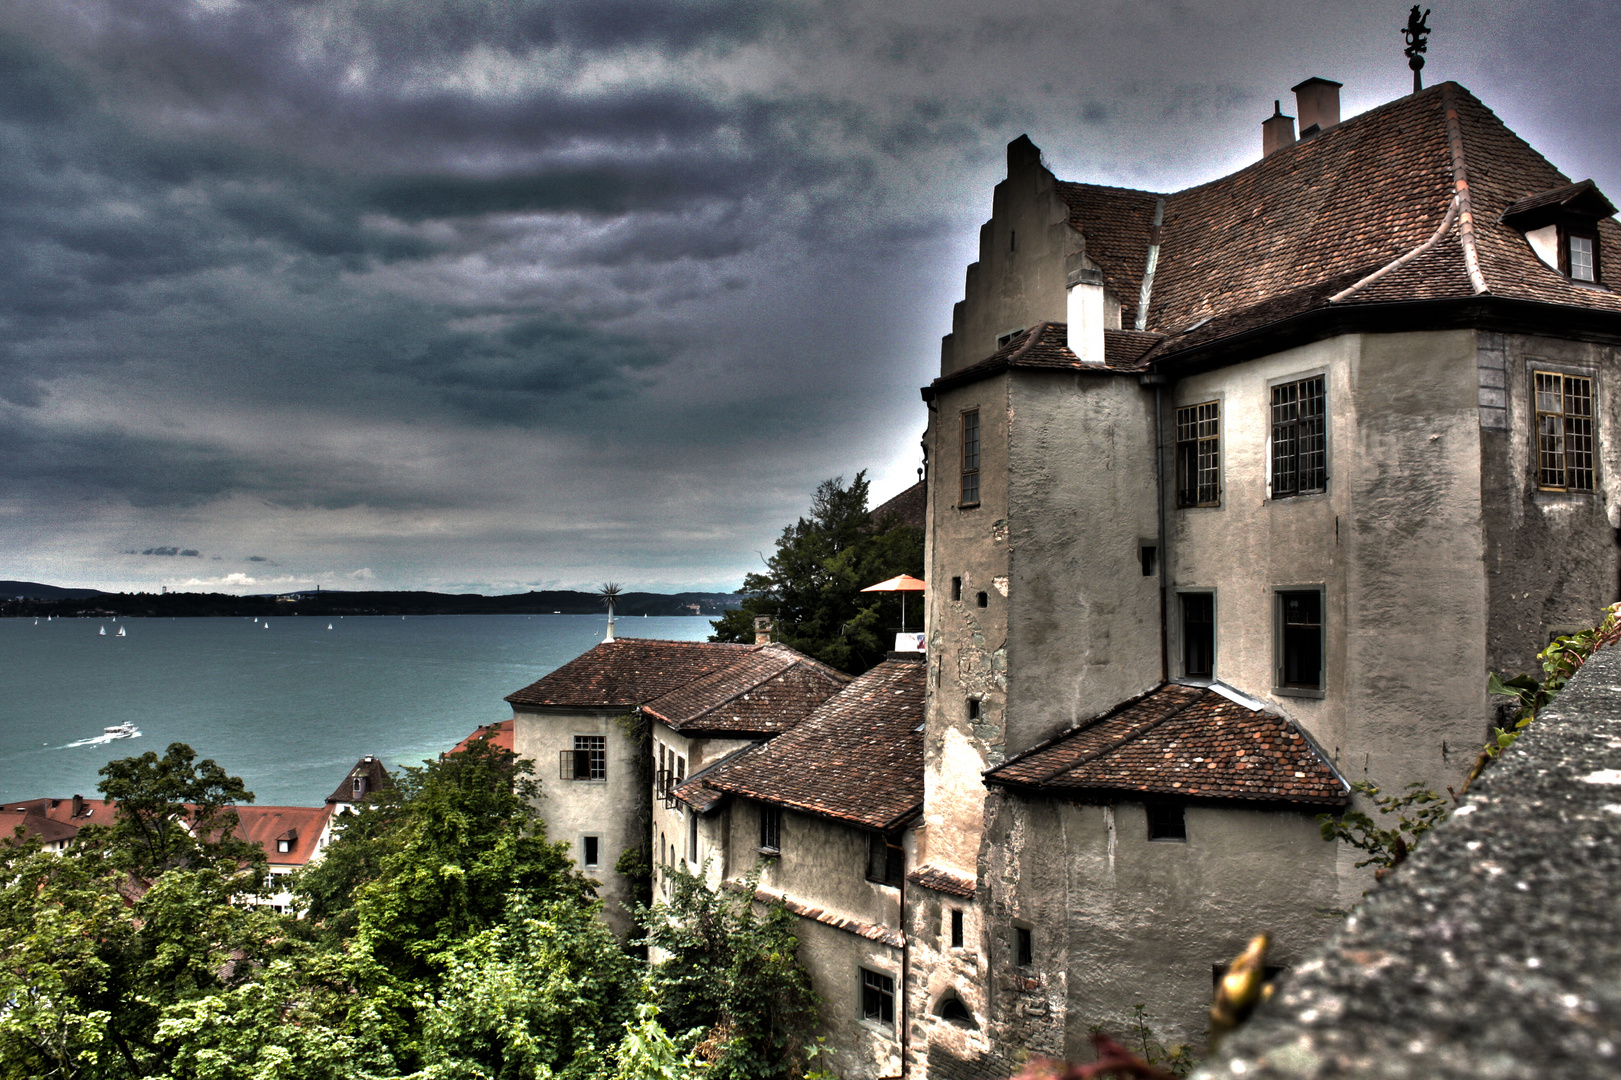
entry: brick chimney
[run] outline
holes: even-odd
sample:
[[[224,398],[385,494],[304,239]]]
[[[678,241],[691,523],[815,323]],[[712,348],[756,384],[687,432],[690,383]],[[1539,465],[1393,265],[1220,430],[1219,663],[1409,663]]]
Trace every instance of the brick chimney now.
[[[1300,129],[1300,139],[1307,139],[1338,124],[1340,120],[1340,106],[1339,93],[1342,83],[1317,77],[1313,77],[1293,87],[1292,91],[1296,94]]]
[[[1284,149],[1296,143],[1294,118],[1281,113],[1281,101],[1275,99],[1275,112],[1271,117],[1263,121],[1263,157],[1268,156],[1279,150]]]
[[[77,818],[84,815],[85,799],[79,794],[74,794],[72,798],[71,818]]]

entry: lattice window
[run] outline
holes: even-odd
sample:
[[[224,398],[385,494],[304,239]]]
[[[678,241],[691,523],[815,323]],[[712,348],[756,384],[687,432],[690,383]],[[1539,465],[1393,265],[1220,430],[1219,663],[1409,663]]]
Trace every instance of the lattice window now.
[[[1326,384],[1323,375],[1273,387],[1271,398],[1272,452],[1272,498],[1319,493],[1326,489]]]
[[[1537,423],[1538,481],[1542,489],[1590,492],[1594,490],[1593,413],[1592,379],[1540,371],[1534,373]]]
[[[1181,507],[1218,505],[1220,500],[1219,473],[1219,402],[1208,402],[1178,409],[1176,414],[1177,432],[1177,504]]]
[[[862,968],[862,1019],[891,1027],[894,1023],[894,979],[890,976]]]

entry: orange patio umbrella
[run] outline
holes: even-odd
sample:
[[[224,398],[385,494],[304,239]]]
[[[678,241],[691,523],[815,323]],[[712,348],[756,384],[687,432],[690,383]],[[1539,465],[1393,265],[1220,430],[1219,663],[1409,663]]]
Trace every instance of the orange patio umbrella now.
[[[926,584],[924,580],[905,574],[898,576],[860,590],[865,593],[876,592],[902,592],[901,632],[905,634],[905,593],[926,591]]]

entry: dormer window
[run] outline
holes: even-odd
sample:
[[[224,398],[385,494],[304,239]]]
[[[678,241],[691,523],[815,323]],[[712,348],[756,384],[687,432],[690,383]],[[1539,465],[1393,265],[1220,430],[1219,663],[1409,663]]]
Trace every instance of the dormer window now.
[[[292,843],[289,839],[283,838],[277,840],[277,852],[285,854],[291,852]]]
[[[354,776],[352,779],[352,796],[356,801],[364,797],[366,781],[363,776]]]
[[[1503,212],[1500,220],[1522,233],[1532,250],[1542,262],[1577,282],[1598,284],[1602,278],[1598,222],[1614,214],[1615,208],[1590,179],[1532,196],[1514,203]]]

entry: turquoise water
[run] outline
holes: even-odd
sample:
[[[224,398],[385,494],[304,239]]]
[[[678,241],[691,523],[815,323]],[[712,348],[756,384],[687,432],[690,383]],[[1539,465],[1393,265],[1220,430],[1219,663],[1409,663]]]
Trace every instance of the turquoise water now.
[[[604,616],[475,615],[331,619],[292,616],[257,622],[245,618],[0,620],[0,803],[45,796],[95,795],[98,771],[107,761],[183,742],[244,780],[262,805],[319,805],[335,788],[363,754],[378,755],[391,769],[438,755],[478,727],[512,715],[503,698],[595,645],[603,637]],[[620,618],[619,636],[703,641],[711,631],[710,620],[699,617]],[[127,720],[136,724],[142,736],[108,742],[101,729]]]

